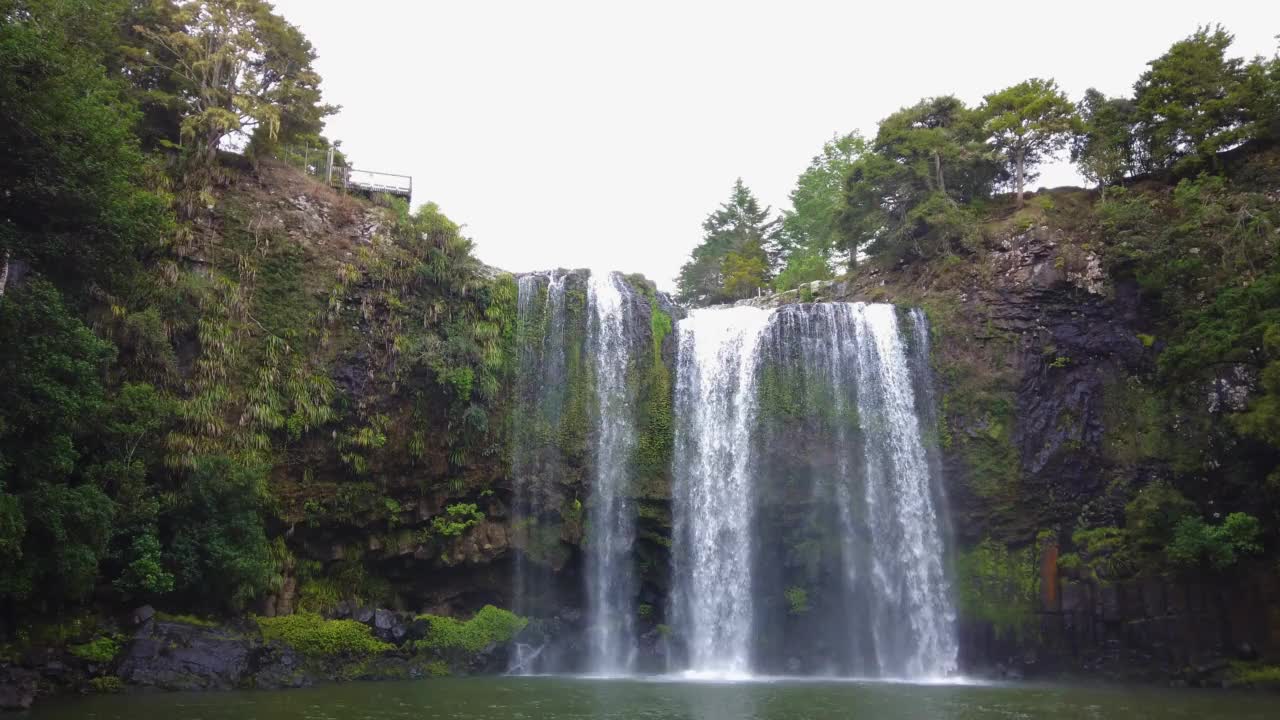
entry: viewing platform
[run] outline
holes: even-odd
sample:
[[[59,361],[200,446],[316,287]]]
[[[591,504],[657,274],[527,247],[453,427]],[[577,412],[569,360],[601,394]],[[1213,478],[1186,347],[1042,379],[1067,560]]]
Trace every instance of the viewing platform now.
[[[363,193],[371,196],[379,193],[403,198],[411,203],[413,180],[411,176],[349,168],[334,167],[334,185],[342,187],[344,191]]]

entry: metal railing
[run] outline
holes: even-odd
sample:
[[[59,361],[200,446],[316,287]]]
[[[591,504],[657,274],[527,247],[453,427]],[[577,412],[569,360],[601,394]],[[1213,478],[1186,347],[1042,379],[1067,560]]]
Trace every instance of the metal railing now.
[[[401,197],[411,201],[413,185],[412,176],[359,169],[335,164],[333,148],[289,145],[277,149],[276,156],[281,160],[302,170],[309,175],[323,179],[327,184],[345,191],[354,191],[372,194],[379,193]]]
[[[349,189],[353,188],[373,193],[384,193],[409,198],[412,194],[412,176],[363,170],[352,168],[342,168],[342,187]]]

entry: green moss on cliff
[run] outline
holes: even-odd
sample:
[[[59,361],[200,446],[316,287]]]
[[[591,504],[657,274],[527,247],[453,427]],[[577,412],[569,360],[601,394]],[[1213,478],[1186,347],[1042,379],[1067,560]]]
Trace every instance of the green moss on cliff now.
[[[662,486],[650,490],[650,494],[665,494],[674,444],[674,426],[672,412],[672,387],[671,374],[663,358],[663,345],[673,329],[672,317],[660,308],[656,299],[650,295],[650,326],[652,353],[630,372],[641,375],[637,396],[639,405],[636,421],[638,430],[632,464],[633,471],[640,487],[650,487],[656,482]]]
[[[256,619],[265,641],[280,640],[311,659],[322,659],[343,656],[361,657],[374,655],[394,649],[394,647],[373,637],[370,628],[353,620],[326,620],[315,614],[304,612],[286,616]]]
[[[964,620],[989,624],[998,636],[1023,640],[1036,632],[1035,614],[1040,582],[1038,553],[1035,545],[1014,549],[987,538],[974,547],[960,553],[957,560],[956,573],[958,610]]]
[[[457,653],[477,653],[491,645],[510,641],[527,625],[528,620],[508,611],[487,604],[470,619],[463,622],[455,618],[433,615],[422,615],[417,618],[427,623],[426,638],[416,642],[415,648],[420,652]]]

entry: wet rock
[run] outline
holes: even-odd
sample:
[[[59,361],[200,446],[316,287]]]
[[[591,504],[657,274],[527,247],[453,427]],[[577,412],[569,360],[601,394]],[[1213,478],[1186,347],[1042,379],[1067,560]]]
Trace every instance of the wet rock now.
[[[145,624],[128,644],[115,673],[128,684],[171,690],[231,689],[240,686],[249,669],[250,641],[246,635],[226,628],[209,628],[158,621]]]
[[[36,699],[38,688],[38,676],[35,672],[18,668],[0,668],[0,711],[20,711],[29,709]]]
[[[377,609],[374,613],[374,627],[379,630],[389,630],[397,624],[396,616],[390,610],[382,609]]]
[[[140,625],[152,619],[155,615],[155,611],[153,607],[149,605],[144,605],[132,611],[131,620],[134,625]]]

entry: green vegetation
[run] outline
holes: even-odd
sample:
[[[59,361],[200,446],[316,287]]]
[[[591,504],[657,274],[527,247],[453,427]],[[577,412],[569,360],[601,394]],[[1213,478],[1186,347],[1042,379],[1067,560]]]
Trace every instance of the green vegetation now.
[[[809,612],[810,608],[808,594],[806,588],[795,586],[787,588],[784,592],[784,596],[787,602],[789,615],[803,615]]]
[[[750,297],[768,286],[772,275],[771,266],[778,233],[778,221],[769,219],[770,208],[761,208],[753,193],[738,179],[735,183],[729,200],[708,216],[703,224],[704,236],[702,243],[694,249],[690,261],[682,267],[677,282],[678,294],[682,300],[699,304],[712,304]]]
[[[454,618],[432,615],[421,615],[418,619],[426,622],[428,626],[426,637],[416,643],[417,650],[444,653],[455,653],[460,652],[472,654],[479,652],[492,644],[511,641],[527,624],[529,620],[487,604],[469,620],[461,621]]]
[[[464,532],[484,519],[484,513],[480,511],[474,503],[458,503],[447,506],[445,516],[438,516],[432,519],[431,531],[435,536],[448,538],[460,536]]]
[[[275,177],[286,146],[333,147],[319,132],[333,107],[323,104],[308,39],[260,0],[215,0],[82,3],[74,0],[13,0],[0,8],[0,142],[10,149],[0,164],[0,310],[0,594],[12,627],[27,615],[62,612],[97,598],[103,607],[147,602],[217,614],[240,612],[283,588],[296,560],[282,533],[296,523],[365,525],[374,519],[391,529],[405,517],[389,494],[371,480],[388,465],[419,465],[426,484],[448,471],[451,491],[479,464],[494,463],[504,439],[505,387],[514,371],[516,283],[510,275],[489,276],[474,256],[471,241],[434,204],[372,208],[289,172],[287,194],[323,206],[308,213],[336,230],[363,215],[376,218],[376,237],[352,246],[344,236],[297,238],[259,196]],[[335,593],[311,581],[304,606],[329,607]],[[243,159],[219,150],[232,136],[250,140]],[[341,368],[361,368],[358,387],[335,383]]]
[[[1176,566],[1187,567],[1210,566],[1216,570],[1226,570],[1235,565],[1242,557],[1259,554],[1262,550],[1259,540],[1261,529],[1258,519],[1245,513],[1229,513],[1220,525],[1208,525],[1201,518],[1190,516],[1182,518],[1174,528],[1173,539],[1167,550],[1168,557]]]
[[[118,676],[101,676],[93,678],[89,681],[90,688],[96,693],[103,694],[112,694],[120,692],[123,688],[123,682]]]
[[[1229,677],[1233,685],[1272,689],[1280,688],[1280,665],[1268,664],[1257,662],[1245,662],[1237,661],[1232,663],[1229,673]]]
[[[182,624],[200,627],[212,628],[218,627],[218,623],[212,619],[186,614],[174,614],[163,612],[157,612],[155,617],[158,621]]]
[[[113,638],[105,636],[100,636],[87,643],[69,646],[68,650],[71,654],[86,661],[102,664],[111,662],[119,653],[121,649],[120,643]]]
[[[326,620],[314,613],[300,612],[293,615],[270,618],[256,618],[264,640],[280,640],[311,659],[323,659],[337,657],[367,657],[385,652],[395,647],[372,636],[370,628],[353,620]]]
[[[1012,549],[990,539],[986,539],[971,549],[960,554],[957,560],[957,598],[959,611],[966,618],[991,624],[998,636],[1013,637],[1023,640],[1035,631],[1035,616],[1040,586],[1039,559],[1036,546]]]

